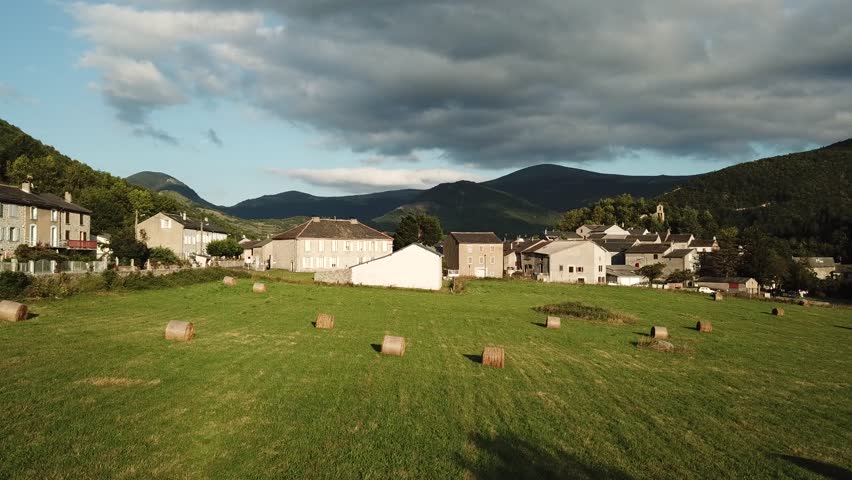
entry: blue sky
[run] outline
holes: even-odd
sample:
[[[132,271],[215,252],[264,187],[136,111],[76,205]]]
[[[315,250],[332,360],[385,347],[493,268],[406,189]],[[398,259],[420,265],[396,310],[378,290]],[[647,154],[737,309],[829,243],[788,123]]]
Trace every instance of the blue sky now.
[[[337,194],[426,185],[460,179],[489,179],[534,163],[556,163],[609,173],[678,175],[704,172],[747,160],[821,145],[852,136],[852,64],[849,2],[745,0],[741,3],[762,17],[759,25],[729,18],[743,13],[710,7],[687,7],[665,0],[638,2],[531,2],[538,9],[509,23],[498,13],[518,7],[512,2],[491,8],[459,2],[453,13],[424,2],[404,2],[382,10],[343,3],[326,11],[309,2],[160,0],[107,3],[32,0],[10,3],[0,19],[0,117],[74,158],[122,177],[143,170],[164,171],[186,182],[211,202],[228,205],[256,196],[295,189],[317,194]],[[466,27],[473,17],[483,25],[475,32]],[[578,38],[594,41],[594,50],[577,43]],[[562,16],[566,21],[552,26],[548,20]],[[819,23],[821,34],[805,28]],[[221,143],[210,140],[211,129]]]

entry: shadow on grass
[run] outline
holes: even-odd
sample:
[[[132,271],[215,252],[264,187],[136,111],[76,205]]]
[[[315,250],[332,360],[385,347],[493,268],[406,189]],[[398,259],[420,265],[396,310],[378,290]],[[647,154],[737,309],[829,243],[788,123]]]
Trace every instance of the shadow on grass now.
[[[472,354],[463,354],[464,357],[471,361],[475,363],[480,364],[482,363],[482,355]]]
[[[530,323],[536,326],[543,327],[541,328],[545,328],[547,327],[546,323],[542,322],[538,322],[534,321]]]
[[[693,331],[697,331],[700,330],[696,327],[698,326],[685,326],[680,328]]]
[[[26,318],[28,320],[34,319],[39,317],[40,315],[36,313],[28,312]]]
[[[604,465],[593,465],[582,462],[575,455],[531,443],[513,435],[499,435],[495,437],[479,434],[471,435],[469,442],[475,446],[478,452],[477,458],[472,459],[459,455],[458,459],[461,466],[472,474],[474,479],[561,479],[565,478],[578,479],[591,479],[604,478],[626,480],[632,478],[621,470]]]
[[[382,346],[379,344],[371,344],[371,346],[377,353],[381,353]]]
[[[830,479],[835,480],[848,479],[852,478],[852,471],[846,469],[842,467],[834,465],[811,459],[789,455],[779,454],[775,454],[776,457],[783,459],[813,473],[818,474]]]
[[[843,329],[852,330],[852,327],[846,326],[836,325],[833,327]]]
[[[636,335],[638,335],[641,337],[649,337],[650,335],[649,333],[645,332],[632,332]]]

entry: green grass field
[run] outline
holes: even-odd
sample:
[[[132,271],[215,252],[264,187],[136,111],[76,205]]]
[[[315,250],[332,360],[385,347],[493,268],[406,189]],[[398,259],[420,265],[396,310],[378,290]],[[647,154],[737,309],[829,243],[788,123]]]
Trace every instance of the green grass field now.
[[[704,296],[635,289],[496,281],[471,282],[461,295],[270,281],[268,295],[251,294],[251,282],[243,279],[236,288],[207,284],[168,290],[82,296],[30,304],[37,317],[24,322],[0,324],[0,478],[586,478],[823,478],[843,478],[852,467],[852,310],[785,306],[786,317],[769,316],[772,303],[732,299],[716,303]],[[535,306],[573,300],[634,315],[638,323],[620,325],[564,318],[561,330],[547,330]],[[687,351],[662,353],[636,347],[635,342],[654,325],[668,326],[673,342]],[[164,324],[174,319],[193,321],[198,335],[190,344],[163,341]],[[384,334],[404,335],[409,342],[404,358],[381,356],[376,350]],[[505,369],[482,367],[477,358],[486,344],[505,347]],[[311,323],[319,311],[337,316],[334,330],[316,330]],[[693,329],[697,320],[712,320],[714,333],[701,334]],[[279,280],[301,282],[297,275]]]

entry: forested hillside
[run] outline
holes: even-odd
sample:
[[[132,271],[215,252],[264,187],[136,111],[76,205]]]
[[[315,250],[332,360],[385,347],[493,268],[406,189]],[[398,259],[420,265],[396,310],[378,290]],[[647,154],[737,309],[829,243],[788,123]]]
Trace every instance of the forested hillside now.
[[[256,237],[285,229],[299,219],[288,219],[260,222],[246,222],[210,209],[206,209],[175,195],[158,194],[140,186],[130,184],[126,180],[92,168],[84,163],[70,158],[48,145],[43,144],[13,125],[0,119],[0,182],[19,186],[30,174],[37,191],[61,195],[66,191],[72,192],[75,202],[93,211],[91,234],[107,233],[114,234],[132,228],[136,211],[142,219],[158,211],[186,211],[196,217],[206,216],[234,234],[248,234]]]

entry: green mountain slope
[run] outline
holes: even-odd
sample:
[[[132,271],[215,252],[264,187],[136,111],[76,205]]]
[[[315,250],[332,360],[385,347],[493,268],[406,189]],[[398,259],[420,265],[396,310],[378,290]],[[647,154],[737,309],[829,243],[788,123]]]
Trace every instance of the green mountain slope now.
[[[670,190],[692,178],[688,176],[630,176],[599,173],[556,165],[545,164],[525,168],[482,184],[505,192],[552,210],[562,211],[587,205],[600,199],[626,193],[636,197],[653,197]]]
[[[125,178],[129,183],[144,187],[155,192],[160,192],[169,191],[177,193],[182,197],[201,206],[209,208],[219,208],[201,197],[190,187],[176,178],[161,172],[143,171]]]
[[[421,193],[411,201],[380,217],[373,219],[374,223],[386,229],[393,229],[403,214],[409,210],[420,209],[438,217],[445,231],[494,231],[500,235],[510,235],[539,232],[546,227],[552,226],[558,219],[557,213],[482,184],[466,181],[459,182],[442,184]]]
[[[274,195],[268,195],[244,201],[233,206],[222,208],[227,212],[243,218],[280,218],[300,215],[330,217],[370,219],[379,216],[400,205],[407,203],[422,192],[418,190],[394,190],[370,194],[333,197],[319,197],[296,191],[289,191]]]

